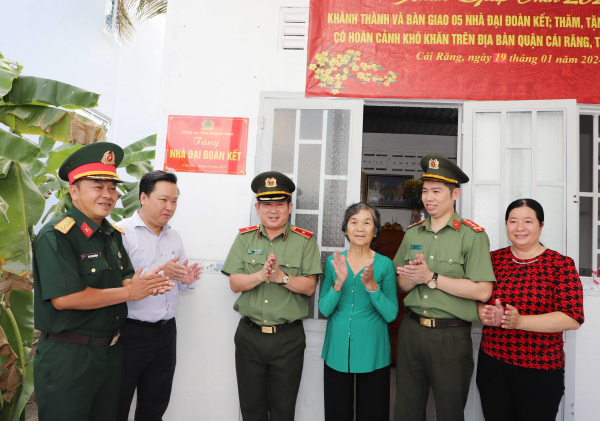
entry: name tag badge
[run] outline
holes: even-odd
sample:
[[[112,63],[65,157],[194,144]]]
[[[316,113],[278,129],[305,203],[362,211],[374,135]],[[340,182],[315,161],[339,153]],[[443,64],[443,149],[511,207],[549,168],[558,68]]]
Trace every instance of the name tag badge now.
[[[248,254],[261,254],[261,255],[263,254],[263,250],[261,249],[248,249]]]
[[[422,245],[417,245],[411,244],[409,247],[409,249],[416,250],[422,250]]]
[[[101,253],[99,252],[95,253],[85,254],[81,255],[81,259],[83,260],[87,260],[99,258],[101,257]]]

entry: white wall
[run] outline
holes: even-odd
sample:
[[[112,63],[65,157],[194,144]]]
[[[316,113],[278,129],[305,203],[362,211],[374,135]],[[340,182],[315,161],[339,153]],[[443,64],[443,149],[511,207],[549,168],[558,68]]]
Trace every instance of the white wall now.
[[[167,23],[160,103],[157,157],[157,166],[162,168],[168,115],[229,116],[250,118],[247,158],[247,172],[246,176],[179,173],[182,198],[173,225],[181,233],[191,258],[201,261],[223,261],[239,227],[248,226],[252,197],[249,186],[254,174],[257,127],[261,92],[304,92],[306,53],[297,51],[281,52],[276,51],[279,6],[309,7],[309,0],[275,1],[271,0],[202,2],[190,0],[170,0]],[[171,403],[165,420],[235,420],[238,406],[235,376],[233,336],[239,317],[230,307],[237,296],[229,291],[228,278],[216,273],[203,277],[196,291],[183,297],[178,323],[179,327],[179,360]],[[587,322],[578,333],[577,402],[576,419],[582,421],[594,419],[600,410],[600,400],[595,399],[597,381],[600,371],[593,357],[600,351],[600,338],[596,332],[600,317],[597,299],[587,298],[586,303]]]

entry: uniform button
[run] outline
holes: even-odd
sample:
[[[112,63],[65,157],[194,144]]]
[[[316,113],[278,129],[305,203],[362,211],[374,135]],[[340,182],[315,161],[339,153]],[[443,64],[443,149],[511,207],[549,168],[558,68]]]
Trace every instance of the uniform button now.
[[[269,283],[271,281],[267,280],[266,283]]]
[[[255,262],[255,260],[252,260],[253,265]]]
[[[120,316],[116,316],[116,319],[120,318],[118,317]]]
[[[287,262],[286,267],[288,267],[289,269],[290,264],[288,263]]]
[[[268,303],[268,300],[265,300],[265,303]]]
[[[120,269],[123,270],[123,266],[121,266]]]
[[[439,237],[436,235],[434,235],[434,238],[437,239]]]
[[[270,245],[273,246],[273,243],[271,241]]]
[[[101,229],[98,230],[101,234],[102,230]]]
[[[435,256],[430,256],[430,259],[433,259],[434,257]]]
[[[112,270],[112,267],[109,267],[109,270]]]
[[[449,258],[449,262],[452,262],[454,260],[450,259]]]
[[[427,314],[427,311],[424,311],[424,314]]]
[[[267,323],[267,320],[265,318],[264,323]]]
[[[424,298],[427,299],[429,297],[426,295],[424,295]]]
[[[95,273],[96,271],[95,267],[94,269],[93,267],[91,270],[92,273]]]

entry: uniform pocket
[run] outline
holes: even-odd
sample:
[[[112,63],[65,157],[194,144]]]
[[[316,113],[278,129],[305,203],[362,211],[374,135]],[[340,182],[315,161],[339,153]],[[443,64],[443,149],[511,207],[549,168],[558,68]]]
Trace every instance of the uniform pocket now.
[[[280,265],[280,270],[289,275],[294,276],[301,276],[301,269],[300,256],[291,256],[293,257],[288,257],[285,261],[277,259]]]
[[[244,255],[242,259],[245,265],[247,265],[253,269],[250,273],[253,273],[261,269],[263,267],[268,257],[264,254],[259,254],[253,253],[255,254],[248,254]]]
[[[88,286],[93,287],[103,287],[102,281],[106,270],[109,270],[109,264],[103,259],[90,259],[92,260],[87,260],[80,263],[80,273],[83,279]]]
[[[439,273],[445,276],[457,279],[464,277],[464,259],[462,255],[458,253],[452,253],[444,252],[439,260]]]

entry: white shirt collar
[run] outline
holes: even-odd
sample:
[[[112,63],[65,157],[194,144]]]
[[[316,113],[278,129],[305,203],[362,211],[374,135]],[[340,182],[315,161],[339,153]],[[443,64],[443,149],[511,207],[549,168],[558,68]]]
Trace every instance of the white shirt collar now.
[[[133,215],[132,217],[133,223],[133,227],[145,227],[149,229],[150,229],[139,215],[139,210],[136,210]],[[162,227],[162,232],[166,232],[167,231],[172,227],[168,224]]]

